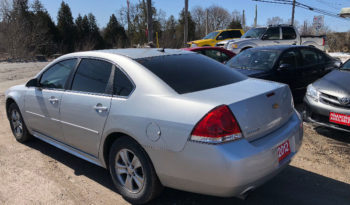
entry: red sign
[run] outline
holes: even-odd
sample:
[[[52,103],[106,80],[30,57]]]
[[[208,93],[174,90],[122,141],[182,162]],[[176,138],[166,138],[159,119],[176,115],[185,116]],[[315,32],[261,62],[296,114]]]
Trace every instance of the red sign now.
[[[278,160],[280,161],[287,157],[291,152],[290,147],[289,140],[287,140],[287,141],[278,146],[277,151],[278,156]]]
[[[329,121],[334,123],[350,126],[350,115],[341,114],[332,112],[330,112]]]

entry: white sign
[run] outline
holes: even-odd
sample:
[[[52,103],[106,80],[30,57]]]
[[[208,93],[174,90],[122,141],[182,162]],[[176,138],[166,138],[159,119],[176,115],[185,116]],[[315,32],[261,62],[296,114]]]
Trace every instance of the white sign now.
[[[323,28],[324,24],[324,16],[314,16],[313,21],[313,26],[314,26],[316,30],[321,30],[319,29]]]

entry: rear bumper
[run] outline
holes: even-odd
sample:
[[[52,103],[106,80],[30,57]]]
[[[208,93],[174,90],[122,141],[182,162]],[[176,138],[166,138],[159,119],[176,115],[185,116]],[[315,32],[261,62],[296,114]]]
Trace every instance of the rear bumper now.
[[[350,115],[350,110],[348,109],[340,108],[325,104],[319,101],[317,102],[313,100],[306,96],[304,98],[305,111],[305,115],[304,116],[305,120],[317,125],[322,126],[328,127],[330,128],[348,132],[350,132],[350,128],[349,126],[341,125],[329,122],[329,116],[330,112],[340,113],[343,114]]]
[[[284,126],[264,137],[252,142],[250,142],[245,139],[219,145],[211,145],[192,142],[188,142],[183,151],[175,153],[164,152],[151,154],[151,158],[153,162],[161,182],[166,186],[192,192],[210,195],[227,197],[243,195],[245,191],[256,188],[274,176],[286,167],[292,158],[297,152],[301,145],[303,133],[301,120],[296,111],[289,121]],[[287,140],[289,140],[291,152],[287,157],[278,163],[277,147]]]

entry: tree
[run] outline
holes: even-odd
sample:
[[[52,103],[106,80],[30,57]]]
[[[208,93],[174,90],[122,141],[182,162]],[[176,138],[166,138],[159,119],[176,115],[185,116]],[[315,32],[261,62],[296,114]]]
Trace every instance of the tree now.
[[[228,28],[233,29],[242,29],[242,23],[241,25],[242,20],[240,12],[236,11],[233,11],[231,17],[232,15],[232,19],[228,27]]]
[[[50,55],[55,53],[58,41],[59,41],[59,34],[57,29],[55,25],[47,11],[43,6],[39,0],[35,0],[31,6],[33,11],[32,18],[33,23],[32,42],[32,46],[34,49],[34,53],[38,53],[46,55]]]
[[[110,17],[109,21],[106,28],[105,27],[103,37],[107,48],[126,47],[127,45],[127,38],[124,27],[122,26],[121,26],[116,17],[113,13]]]
[[[58,12],[57,23],[57,27],[60,34],[61,42],[61,51],[64,53],[72,52],[74,49],[74,43],[76,36],[76,29],[73,20],[72,14],[69,6],[63,1],[62,0],[61,6]]]
[[[267,25],[274,25],[283,24],[284,20],[281,18],[277,16],[270,18],[268,18],[267,23]]]
[[[225,9],[221,7],[217,6],[212,6],[208,8],[208,13],[209,17],[208,21],[209,25],[209,30],[212,31],[222,29],[226,29],[230,23],[231,19],[231,17],[228,11]]]
[[[183,33],[184,35],[185,17],[185,13],[184,9],[183,9],[180,14],[179,23],[176,27],[176,33],[177,41],[180,43],[176,45],[178,46],[176,47],[181,47],[179,46],[183,45],[184,37]],[[195,29],[196,25],[192,19],[191,13],[189,11],[188,13],[188,41],[195,40]]]

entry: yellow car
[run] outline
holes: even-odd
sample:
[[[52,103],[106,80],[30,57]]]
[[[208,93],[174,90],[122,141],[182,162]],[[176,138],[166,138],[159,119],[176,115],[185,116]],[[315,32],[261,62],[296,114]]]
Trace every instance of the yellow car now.
[[[244,31],[241,29],[226,29],[222,30],[218,30],[210,33],[202,39],[189,42],[187,43],[191,46],[189,47],[197,47],[210,46],[214,46],[220,41],[232,39],[239,38],[243,35],[244,35]]]

